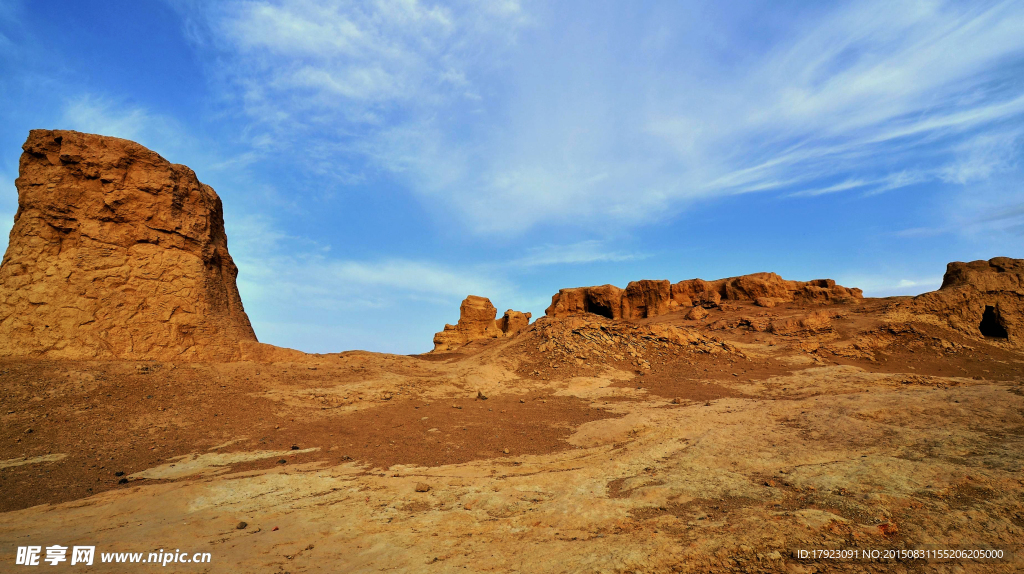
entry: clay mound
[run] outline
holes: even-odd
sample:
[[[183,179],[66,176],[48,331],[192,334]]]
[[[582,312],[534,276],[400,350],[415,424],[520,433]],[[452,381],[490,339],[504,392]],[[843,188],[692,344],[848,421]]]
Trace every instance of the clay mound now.
[[[451,351],[464,346],[473,341],[513,336],[525,328],[529,323],[532,314],[508,310],[501,319],[495,320],[497,310],[487,298],[469,294],[460,307],[460,316],[457,325],[445,324],[444,330],[435,334],[433,341],[435,345],[434,351]]]
[[[69,359],[113,358],[141,360],[234,360],[241,357],[240,341],[257,342],[236,287],[237,269],[228,252],[220,199],[211,187],[200,182],[189,167],[172,164],[153,151],[128,140],[63,130],[33,130],[23,147],[18,180],[19,207],[0,271],[0,356],[26,356]]]
[[[832,279],[822,279],[806,282],[786,280],[774,273],[757,273],[712,281],[693,279],[672,284],[667,280],[645,280],[630,282],[624,290],[611,285],[562,289],[554,296],[545,314],[551,317],[565,317],[577,314],[590,313],[613,319],[638,320],[697,306],[707,308],[717,307],[723,300],[750,301],[764,307],[773,307],[776,303],[794,301],[823,304],[846,302],[863,298],[862,290],[838,285]]]
[[[985,338],[997,342],[1002,341],[1014,347],[1024,347],[1024,259],[998,257],[986,261],[980,260],[967,263],[959,262],[948,263],[940,290],[916,296],[906,307],[913,313],[934,316],[954,330],[976,339]]]

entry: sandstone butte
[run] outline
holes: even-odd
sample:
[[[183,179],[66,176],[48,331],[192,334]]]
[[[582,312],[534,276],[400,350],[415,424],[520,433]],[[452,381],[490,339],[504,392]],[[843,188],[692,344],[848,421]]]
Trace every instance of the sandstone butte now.
[[[22,356],[67,359],[115,358],[119,359],[231,361],[249,356],[286,356],[290,352],[258,344],[236,286],[237,269],[228,251],[220,197],[187,166],[172,164],[153,151],[128,140],[63,130],[33,130],[24,144],[16,183],[19,205],[0,272],[0,356]]]
[[[434,351],[450,351],[466,345],[473,341],[513,336],[528,326],[532,314],[509,310],[499,319],[495,319],[497,311],[489,299],[470,294],[460,305],[460,317],[456,325],[446,324],[443,330],[434,335]]]

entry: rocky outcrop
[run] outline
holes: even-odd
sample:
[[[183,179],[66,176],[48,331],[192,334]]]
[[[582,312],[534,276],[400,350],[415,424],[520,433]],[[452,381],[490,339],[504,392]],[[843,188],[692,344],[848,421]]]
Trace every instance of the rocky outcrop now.
[[[236,287],[237,270],[228,252],[220,199],[211,187],[200,182],[189,167],[172,164],[153,151],[128,140],[61,130],[32,130],[23,148],[17,185],[19,205],[0,272],[0,355],[74,359],[111,358],[142,360],[234,360],[241,357],[240,341],[257,342]]]
[[[622,289],[612,285],[598,286],[562,289],[552,298],[552,302],[545,312],[545,316],[561,317],[584,313],[590,313],[613,319],[621,318],[621,311]]]
[[[620,308],[621,319],[641,319],[658,315],[668,311],[673,300],[671,296],[671,286],[669,280],[643,280],[630,282],[622,293]]]
[[[577,314],[590,313],[613,319],[639,320],[677,310],[685,310],[695,307],[711,308],[719,306],[723,300],[750,301],[762,307],[772,307],[781,302],[798,301],[824,304],[849,301],[863,297],[861,290],[837,285],[832,279],[822,279],[805,282],[786,280],[774,273],[756,273],[748,275],[711,281],[692,279],[672,284],[666,280],[645,280],[630,282],[624,291],[612,285],[563,289],[556,294],[546,312],[547,317],[564,317]]]
[[[907,306],[913,313],[933,316],[960,333],[976,338],[985,337],[993,341],[1003,341],[1014,347],[1024,347],[1024,259],[997,257],[987,261],[959,262],[949,263],[939,290],[917,296]]]
[[[504,335],[508,336],[519,332],[526,328],[529,324],[532,314],[516,311],[508,309],[503,316],[495,322]]]
[[[497,310],[488,298],[470,295],[460,305],[460,317],[456,325],[446,324],[443,331],[436,333],[433,340],[435,346],[433,351],[448,351],[457,349],[473,341],[505,337],[515,335],[529,324],[531,314],[510,310],[506,311],[502,318],[495,320]]]

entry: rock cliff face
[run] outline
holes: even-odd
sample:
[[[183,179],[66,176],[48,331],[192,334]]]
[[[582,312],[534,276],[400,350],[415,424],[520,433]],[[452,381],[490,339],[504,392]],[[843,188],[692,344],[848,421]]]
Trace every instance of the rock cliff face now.
[[[20,203],[0,272],[0,356],[27,356],[69,359],[114,358],[141,360],[233,360],[241,357],[240,343],[257,341],[236,287],[237,270],[228,252],[220,199],[211,187],[201,183],[189,167],[172,164],[153,151],[131,141],[64,130],[33,130],[24,144],[17,187]]]
[[[531,314],[508,310],[501,319],[495,320],[497,310],[488,298],[470,295],[460,305],[460,317],[457,325],[446,324],[443,331],[436,333],[433,341],[435,346],[434,351],[446,351],[456,349],[476,340],[497,338],[515,335],[529,324]]]
[[[933,315],[961,333],[974,337],[985,337],[994,341],[1002,340],[1015,347],[1024,347],[1024,259],[998,257],[986,261],[980,260],[967,263],[959,262],[948,263],[940,290],[923,294],[914,298],[909,307],[915,313]]]
[[[845,301],[862,298],[861,289],[838,286],[832,279],[823,279],[806,282],[784,280],[775,273],[757,273],[712,281],[693,279],[672,284],[666,280],[645,280],[630,282],[624,290],[611,285],[563,289],[553,296],[551,305],[546,311],[546,316],[561,317],[584,313],[591,313],[614,319],[634,320],[652,317],[672,311],[694,307],[716,308],[723,300],[752,301],[769,308],[777,303],[797,300],[809,302],[826,303]]]

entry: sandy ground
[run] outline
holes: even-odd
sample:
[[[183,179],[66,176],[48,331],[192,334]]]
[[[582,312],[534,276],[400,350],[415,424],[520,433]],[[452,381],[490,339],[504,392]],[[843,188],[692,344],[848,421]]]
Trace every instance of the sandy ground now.
[[[770,333],[764,321],[806,317],[819,308],[726,306],[699,323],[668,314],[633,326],[591,317],[537,325],[514,339],[472,345],[459,353],[407,357],[359,352],[314,356],[296,363],[190,364],[0,361],[0,571],[23,571],[14,563],[17,546],[97,546],[93,567],[42,564],[40,570],[234,572],[1024,572],[1024,356],[998,340],[966,339],[932,325],[887,317],[885,301],[868,300],[855,305],[827,307],[828,325]],[[850,549],[906,550],[927,546],[934,549],[1001,548],[1013,558],[994,560],[800,559],[799,550]],[[101,564],[100,552],[161,552],[211,553],[206,564]]]

